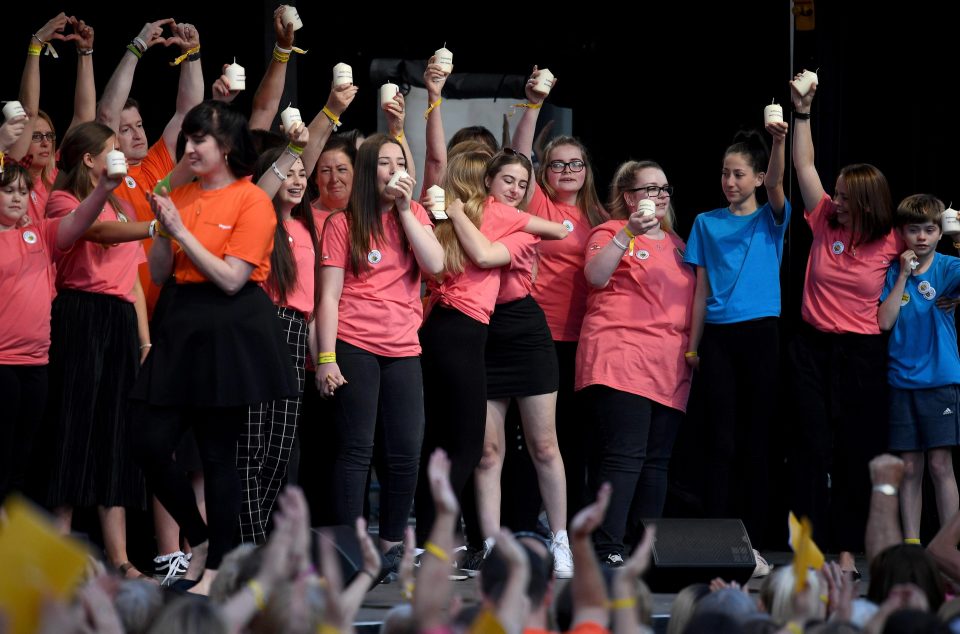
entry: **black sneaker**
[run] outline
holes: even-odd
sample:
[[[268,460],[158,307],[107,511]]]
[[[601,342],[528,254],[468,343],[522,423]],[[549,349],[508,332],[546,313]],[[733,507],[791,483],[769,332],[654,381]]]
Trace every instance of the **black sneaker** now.
[[[404,547],[402,543],[398,543],[392,547],[382,555],[383,560],[380,583],[391,583],[399,579],[399,571],[404,552]]]
[[[484,562],[490,551],[485,546],[478,549],[468,549],[465,555],[460,562],[459,569],[470,578],[476,577],[482,567]]]
[[[621,553],[614,552],[609,554],[601,560],[601,565],[610,568],[618,568],[624,566],[624,561]]]

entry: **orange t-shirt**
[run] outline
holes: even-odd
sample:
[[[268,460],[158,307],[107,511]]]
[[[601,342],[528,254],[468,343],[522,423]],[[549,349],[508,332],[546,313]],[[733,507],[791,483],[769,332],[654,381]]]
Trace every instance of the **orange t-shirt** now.
[[[604,288],[591,288],[577,352],[575,389],[579,390],[591,385],[603,385],[622,391],[639,395],[680,411],[685,411],[691,383],[691,371],[684,358],[688,345],[696,277],[693,268],[683,263],[684,242],[668,232],[663,240],[655,240],[643,235],[636,236]],[[587,261],[597,255],[625,225],[626,220],[611,220],[595,228],[589,237],[585,255]]]
[[[264,191],[247,179],[239,179],[228,186],[215,190],[204,190],[198,181],[175,189],[171,197],[179,211],[183,224],[206,249],[220,259],[230,255],[255,266],[249,281],[262,282],[268,277],[276,222],[276,214],[270,199]],[[174,258],[174,277],[178,283],[200,283],[208,281],[183,250],[176,248]]]
[[[568,630],[565,634],[609,634],[610,630],[595,622],[585,621]],[[523,634],[559,634],[556,632],[535,628],[524,628]]]
[[[158,182],[174,169],[175,164],[168,151],[165,143],[162,139],[149,148],[147,155],[138,165],[128,166],[127,175],[124,180],[114,191],[114,195],[130,204],[135,211],[135,220],[140,221],[149,221],[155,219],[146,195],[151,193]],[[139,275],[146,299],[148,315],[152,315],[153,309],[160,292],[161,288],[152,281],[148,263],[140,265]],[[148,255],[154,240],[148,238],[141,241]]]
[[[532,294],[544,312],[554,341],[577,341],[586,307],[587,283],[583,273],[584,261],[584,251],[591,228],[587,217],[575,206],[558,203],[548,198],[540,187],[536,186],[528,209],[530,213],[564,225],[570,234],[562,240],[547,240],[540,243],[537,279],[533,285]]]
[[[895,230],[878,240],[851,248],[849,231],[843,227],[832,227],[828,221],[836,214],[836,204],[825,194],[813,210],[805,210],[805,218],[814,235],[807,265],[802,304],[802,318],[819,331],[837,333],[879,334],[878,316],[879,298],[884,286],[887,270],[892,262],[896,262],[905,248],[904,243]]]
[[[20,228],[0,231],[0,318],[0,365],[47,365],[50,340],[51,303],[54,293],[55,270],[53,264],[54,256],[60,253],[56,249],[56,236],[61,219],[39,221]]]
[[[311,239],[309,230],[302,222],[296,219],[292,219],[284,221],[284,226],[288,234],[290,246],[297,272],[295,286],[287,291],[285,306],[301,312],[309,320],[313,312],[314,306],[314,285],[316,254]],[[263,286],[274,305],[281,305],[279,296],[271,286],[264,282]]]
[[[129,242],[112,245],[95,243],[81,239],[75,245],[73,249],[56,257],[57,272],[56,285],[57,289],[70,289],[114,296],[131,303],[135,301],[134,289],[137,278],[137,266],[147,260],[140,242]],[[80,200],[67,191],[59,190],[52,193],[47,201],[46,214],[48,218],[62,218],[80,206]],[[119,221],[119,216],[108,201],[96,220],[101,221]],[[132,210],[126,207],[123,212],[129,219],[132,215]]]
[[[432,279],[428,281],[431,303],[437,302],[452,307],[480,323],[489,324],[500,288],[501,268],[482,269],[465,257],[463,271],[456,274],[445,274],[441,282]],[[536,238],[521,231],[529,222],[529,215],[497,202],[490,198],[485,202],[480,232],[492,242],[501,242],[511,254],[511,258],[525,246],[536,242]]]
[[[420,293],[421,285],[419,271],[412,249],[402,247],[401,234],[402,228],[395,213],[391,211],[382,216],[384,234],[379,242],[372,241],[366,257],[370,269],[354,276],[350,263],[350,241],[346,213],[338,213],[328,218],[321,247],[322,265],[343,268],[344,282],[339,304],[337,338],[377,355],[389,357],[407,357],[419,355],[421,351],[418,334],[423,315]],[[411,202],[412,211],[422,225],[432,228],[432,223],[425,209],[416,202]]]

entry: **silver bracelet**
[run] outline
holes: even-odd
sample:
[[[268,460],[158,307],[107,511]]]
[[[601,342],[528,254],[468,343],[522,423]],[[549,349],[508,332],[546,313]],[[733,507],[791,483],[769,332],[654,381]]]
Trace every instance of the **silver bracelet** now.
[[[281,180],[281,182],[286,180],[286,176],[282,174],[278,167],[275,161],[271,166],[272,169],[277,178]]]
[[[613,243],[617,245],[622,250],[626,251],[629,245],[625,245],[618,240],[616,235],[614,235],[612,239]]]

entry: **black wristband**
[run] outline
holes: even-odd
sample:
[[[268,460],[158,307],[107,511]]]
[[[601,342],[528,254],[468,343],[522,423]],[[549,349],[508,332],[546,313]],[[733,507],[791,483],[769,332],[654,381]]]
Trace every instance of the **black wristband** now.
[[[200,60],[201,56],[199,50],[198,52],[191,54],[187,56],[187,61],[192,62]]]
[[[794,110],[793,115],[795,119],[810,120],[811,116],[811,112],[800,112]]]

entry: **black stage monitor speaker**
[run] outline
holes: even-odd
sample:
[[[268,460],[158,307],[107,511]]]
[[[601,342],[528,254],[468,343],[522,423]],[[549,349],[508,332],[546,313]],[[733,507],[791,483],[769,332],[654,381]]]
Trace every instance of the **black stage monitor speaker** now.
[[[693,583],[706,583],[716,577],[745,584],[750,578],[756,564],[751,544],[743,523],[738,519],[660,519],[642,520],[643,526],[655,525],[657,530],[656,539],[653,549],[653,566],[644,579],[653,592],[676,592]]]

